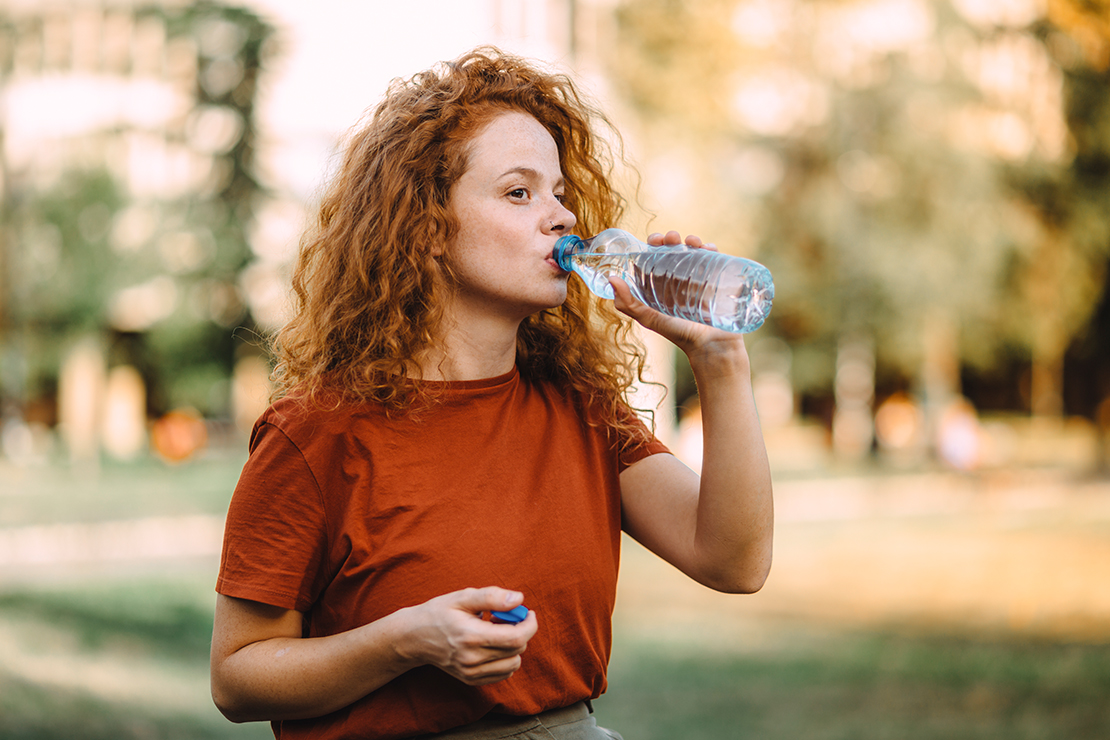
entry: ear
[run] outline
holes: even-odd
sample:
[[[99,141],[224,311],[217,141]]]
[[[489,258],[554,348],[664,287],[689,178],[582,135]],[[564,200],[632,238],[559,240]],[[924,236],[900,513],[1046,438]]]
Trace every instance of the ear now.
[[[453,221],[448,213],[446,222],[434,217],[429,224],[427,240],[429,244],[429,253],[435,259],[441,259],[448,250],[448,242],[452,227]]]

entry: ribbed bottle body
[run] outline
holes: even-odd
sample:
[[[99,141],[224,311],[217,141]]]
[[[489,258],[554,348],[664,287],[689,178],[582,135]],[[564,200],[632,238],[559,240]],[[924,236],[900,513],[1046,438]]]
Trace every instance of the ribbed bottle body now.
[[[556,248],[556,259],[562,267],[581,276],[593,293],[605,298],[614,298],[608,279],[617,276],[626,282],[635,296],[651,307],[665,314],[713,326],[730,332],[745,333],[759,329],[770,312],[774,295],[774,285],[769,271],[759,263],[709,250],[675,246],[652,247],[621,230],[609,229],[590,239],[564,237]]]

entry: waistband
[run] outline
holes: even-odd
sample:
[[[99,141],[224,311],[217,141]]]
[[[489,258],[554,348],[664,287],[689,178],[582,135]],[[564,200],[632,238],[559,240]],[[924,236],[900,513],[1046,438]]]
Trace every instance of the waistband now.
[[[492,713],[473,723],[434,735],[422,736],[426,738],[442,738],[456,740],[496,740],[539,727],[554,727],[584,720],[590,716],[592,709],[588,701],[581,701],[566,707],[547,711],[536,715],[518,716],[496,713]]]

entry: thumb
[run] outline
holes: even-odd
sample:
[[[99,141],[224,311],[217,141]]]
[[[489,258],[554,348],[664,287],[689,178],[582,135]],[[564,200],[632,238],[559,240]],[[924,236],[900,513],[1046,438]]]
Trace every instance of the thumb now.
[[[646,328],[659,334],[672,342],[685,352],[694,344],[696,338],[692,331],[704,331],[705,327],[661,313],[635,297],[626,283],[618,278],[611,278],[610,283],[614,291],[614,304],[617,309]]]
[[[610,277],[609,283],[613,290],[614,294],[614,305],[620,311],[636,319],[637,308],[646,306],[635,298],[626,282],[620,278]]]
[[[610,278],[610,284],[614,292],[614,306],[621,312],[650,329],[654,329],[659,318],[666,318],[635,297],[626,282],[619,278]]]
[[[477,613],[485,611],[513,609],[523,603],[523,593],[493,586],[480,589],[468,589],[458,592],[456,607],[472,613]]]

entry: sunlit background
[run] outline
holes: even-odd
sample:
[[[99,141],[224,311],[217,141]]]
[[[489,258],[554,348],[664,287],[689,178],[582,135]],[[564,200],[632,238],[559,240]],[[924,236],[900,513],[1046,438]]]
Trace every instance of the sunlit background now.
[[[489,43],[574,74],[620,130],[629,166],[616,173],[630,200],[626,229],[695,232],[726,251],[764,262],[776,277],[776,305],[766,325],[749,338],[754,386],[776,481],[778,532],[775,571],[755,597],[721,597],[686,582],[630,541],[626,546],[610,695],[597,706],[629,738],[1110,737],[1110,305],[1110,5],[1102,0],[272,0],[235,3],[0,0],[0,738],[267,736],[266,727],[226,725],[207,701],[205,658],[223,514],[269,386],[265,338],[286,316],[289,267],[338,143],[391,81]],[[669,389],[665,399],[650,385],[636,399],[654,412],[658,433],[690,465],[700,461],[698,394],[685,361],[649,337],[652,377]]]

